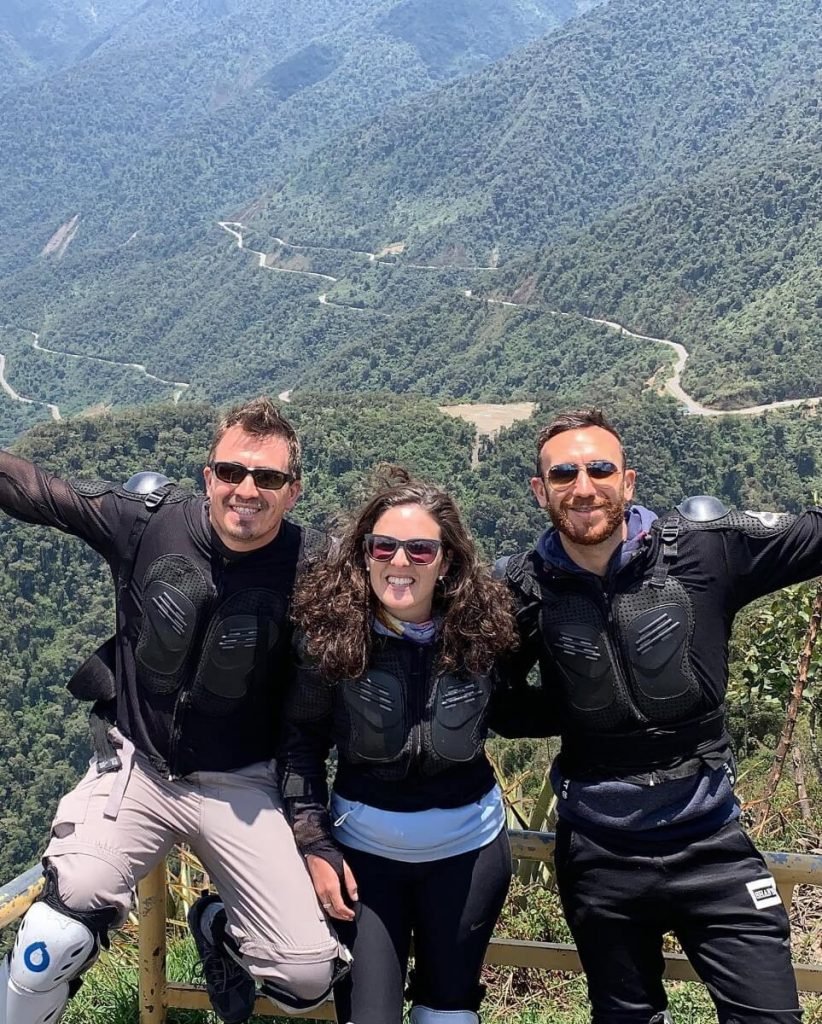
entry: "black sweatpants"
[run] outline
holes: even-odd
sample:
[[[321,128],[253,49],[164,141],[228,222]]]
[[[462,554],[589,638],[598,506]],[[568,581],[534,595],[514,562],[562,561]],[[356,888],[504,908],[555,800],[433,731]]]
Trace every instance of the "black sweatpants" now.
[[[352,970],[335,989],[337,1019],[344,1024],[402,1024],[404,986],[412,933],[414,938],[414,1002],[439,1010],[477,1010],[481,996],[479,978],[485,952],[511,881],[511,852],[505,829],[491,844],[477,850],[441,860],[419,863],[402,862],[347,848],[344,855],[357,880],[359,897],[355,922],[335,922],[340,938],[355,956]]]
[[[556,859],[557,880],[562,903],[587,976],[593,1024],[645,1024],[668,1005],[661,979],[663,970],[662,941],[665,932],[673,932],[715,1002],[720,1024],[797,1024],[801,1015],[790,957],[789,921],[765,862],[737,821],[730,823],[712,835],[686,844],[637,853],[623,842],[602,844],[560,822],[557,832]]]

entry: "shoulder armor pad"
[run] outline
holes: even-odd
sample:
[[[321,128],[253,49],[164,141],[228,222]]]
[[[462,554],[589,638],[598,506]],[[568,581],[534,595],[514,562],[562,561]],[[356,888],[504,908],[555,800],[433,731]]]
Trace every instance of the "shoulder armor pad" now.
[[[787,529],[795,520],[796,516],[790,513],[767,512],[746,510],[735,514],[734,519],[740,519],[733,525],[738,525],[744,532],[756,536],[765,536],[780,533]]]
[[[505,579],[507,570],[508,564],[512,556],[506,555],[496,559],[492,567],[492,578],[501,581]]]
[[[696,495],[684,499],[676,508],[685,519],[692,522],[714,522],[726,516],[729,511],[722,501],[716,497],[705,495]]]
[[[749,536],[758,537],[774,536],[785,531],[795,521],[796,516],[790,513],[784,513],[745,511],[734,509],[727,510],[723,516],[710,520],[700,520],[688,519],[682,512],[682,505],[679,510],[683,517],[679,525],[680,532],[689,531],[708,531],[737,530]],[[672,520],[668,517],[654,522],[653,527],[663,531],[669,526]]]
[[[192,496],[192,492],[170,482],[145,492],[132,490],[121,484],[114,489],[119,496],[146,505],[152,509],[156,508],[161,504],[171,504],[185,500]],[[150,500],[152,495],[157,495],[163,500]],[[164,479],[160,475],[156,474],[160,479]],[[144,474],[154,476],[155,474]]]
[[[77,493],[87,497],[97,497],[107,492],[115,490],[115,486],[112,482],[99,479],[70,479],[71,486]]]
[[[167,485],[171,482],[165,475],[152,471],[143,471],[135,474],[128,479],[123,485],[123,489],[128,492],[137,494],[146,495]]]

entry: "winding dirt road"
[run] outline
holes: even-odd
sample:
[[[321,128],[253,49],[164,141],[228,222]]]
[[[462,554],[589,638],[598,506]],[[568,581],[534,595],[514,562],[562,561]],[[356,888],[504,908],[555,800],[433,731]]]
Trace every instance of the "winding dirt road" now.
[[[671,375],[663,383],[662,388],[684,407],[689,414],[707,417],[748,416],[761,415],[772,410],[802,407],[814,407],[822,403],[822,396],[784,400],[731,410],[718,410],[699,403],[682,388],[681,379],[687,361],[690,355],[685,346],[672,340],[642,334],[632,331],[618,322],[609,319],[589,317],[582,314],[556,310],[537,304],[527,304],[474,296],[471,290],[465,290],[465,296],[487,304],[513,308],[529,309],[555,316],[571,318],[575,317],[591,323],[603,326],[625,337],[666,346],[674,351],[676,358]]]
[[[147,378],[173,388],[172,400],[176,404],[182,395],[191,385],[186,382],[178,382],[166,380],[149,372],[144,364],[126,362],[51,349],[41,345],[38,333],[12,324],[4,324],[2,329],[18,330],[31,336],[33,350],[49,354],[53,354],[76,360],[85,360],[137,371]],[[0,386],[13,400],[28,404],[43,405],[49,409],[53,419],[58,421],[62,419],[58,405],[21,396],[11,387],[5,376],[6,356],[0,352]]]
[[[236,238],[237,248],[258,256],[258,266],[262,269],[283,273],[294,274],[336,282],[338,278],[325,274],[307,271],[270,266],[266,262],[268,254],[245,247],[242,233],[243,225],[238,222],[218,222],[219,226]],[[323,296],[319,300],[323,302]],[[294,246],[293,248],[303,248]]]
[[[5,365],[6,359],[5,354],[0,353],[0,386],[9,396],[13,400],[24,404],[41,405],[49,409],[51,415],[53,420],[58,421],[62,418],[58,406],[51,403],[44,402],[25,397],[16,392],[8,383],[5,376]]]
[[[456,264],[432,265],[409,263],[400,263],[395,260],[385,260],[380,258],[386,251],[380,253],[329,246],[294,244],[278,236],[272,236],[272,241],[282,247],[305,252],[315,251],[322,252],[333,252],[366,257],[369,262],[384,266],[395,267],[399,266],[406,269],[443,271],[447,270],[492,271],[499,269],[497,265],[464,267]],[[244,244],[242,233],[244,226],[241,222],[217,222],[219,226],[236,238],[238,247],[261,257],[259,265],[265,269],[304,274],[308,276],[323,277],[333,281],[339,280],[331,276],[296,270],[267,266],[264,261],[269,256],[257,250],[248,249]],[[400,249],[393,254],[399,255]],[[335,303],[323,302],[330,305]]]
[[[124,368],[136,370],[147,378],[155,381],[160,384],[174,388],[173,401],[176,405],[184,391],[190,387],[190,383],[167,380],[149,372],[144,364],[118,361],[101,357],[97,357],[46,348],[39,343],[39,334],[32,331],[26,331],[34,337],[33,349],[41,352],[63,356],[67,358],[79,360],[86,360]]]
[[[780,409],[818,406],[822,401],[822,396],[783,400],[731,410],[719,410],[701,404],[681,388],[681,377],[690,354],[684,346],[669,339],[640,334],[613,320],[552,309],[541,305],[528,304],[476,296],[471,289],[465,289],[463,293],[467,298],[488,304],[512,308],[532,309],[553,316],[576,317],[593,324],[604,326],[624,337],[665,346],[673,350],[676,357],[671,374],[663,383],[662,388],[686,409],[689,414],[707,417],[754,416]],[[430,270],[462,269],[468,271],[497,270],[498,266],[478,267],[448,267],[377,260],[377,254],[364,251],[322,246],[297,245],[275,236],[274,241],[279,245],[301,250],[313,250],[361,255],[387,266],[401,266],[409,269]],[[259,257],[259,266],[265,269],[322,278],[336,282],[338,278],[306,271],[289,270],[266,266],[267,255],[258,251],[246,249]],[[238,222],[218,222],[219,226],[235,237],[238,248],[244,249],[242,232],[244,225]],[[318,295],[319,304],[362,312],[362,308],[329,301],[326,291]]]
[[[573,314],[560,314],[565,315],[579,316],[585,321],[607,327],[625,337],[667,346],[675,352],[676,358],[671,376],[664,381],[663,389],[684,406],[689,414],[707,417],[746,416],[757,416],[773,410],[802,407],[815,407],[822,401],[822,396],[784,400],[731,410],[719,410],[703,405],[689,395],[681,386],[682,374],[690,354],[684,345],[668,339],[645,335],[632,331],[616,321]]]

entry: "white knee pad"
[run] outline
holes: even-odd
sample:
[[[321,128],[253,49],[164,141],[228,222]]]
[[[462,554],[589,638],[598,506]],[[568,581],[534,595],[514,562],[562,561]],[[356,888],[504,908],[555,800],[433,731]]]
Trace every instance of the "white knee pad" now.
[[[42,902],[36,902],[27,913],[19,929],[12,952],[4,961],[4,968],[0,972],[0,1024],[56,1024],[71,994],[70,983],[95,961],[100,946],[94,934],[86,925]]]
[[[411,1024],[479,1024],[479,1017],[475,1012],[468,1010],[459,1010],[451,1011],[437,1010],[417,1004],[412,1007],[410,1018]]]

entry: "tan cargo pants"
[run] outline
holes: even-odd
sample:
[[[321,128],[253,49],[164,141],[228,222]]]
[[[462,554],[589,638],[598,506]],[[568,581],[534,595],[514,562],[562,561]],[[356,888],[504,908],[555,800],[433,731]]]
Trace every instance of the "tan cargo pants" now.
[[[318,903],[305,863],[299,855],[278,794],[273,763],[258,763],[233,772],[199,772],[172,781],[162,777],[124,740],[122,771],[99,775],[94,763],[79,785],[60,800],[44,858],[57,870],[59,894],[69,907],[80,910],[118,907],[120,924],[126,919],[137,883],[164,859],[176,842],[186,842],[199,858],[225,903],[229,932],[238,944],[248,970],[260,981],[269,979],[292,990],[322,993],[329,986],[339,945]]]

